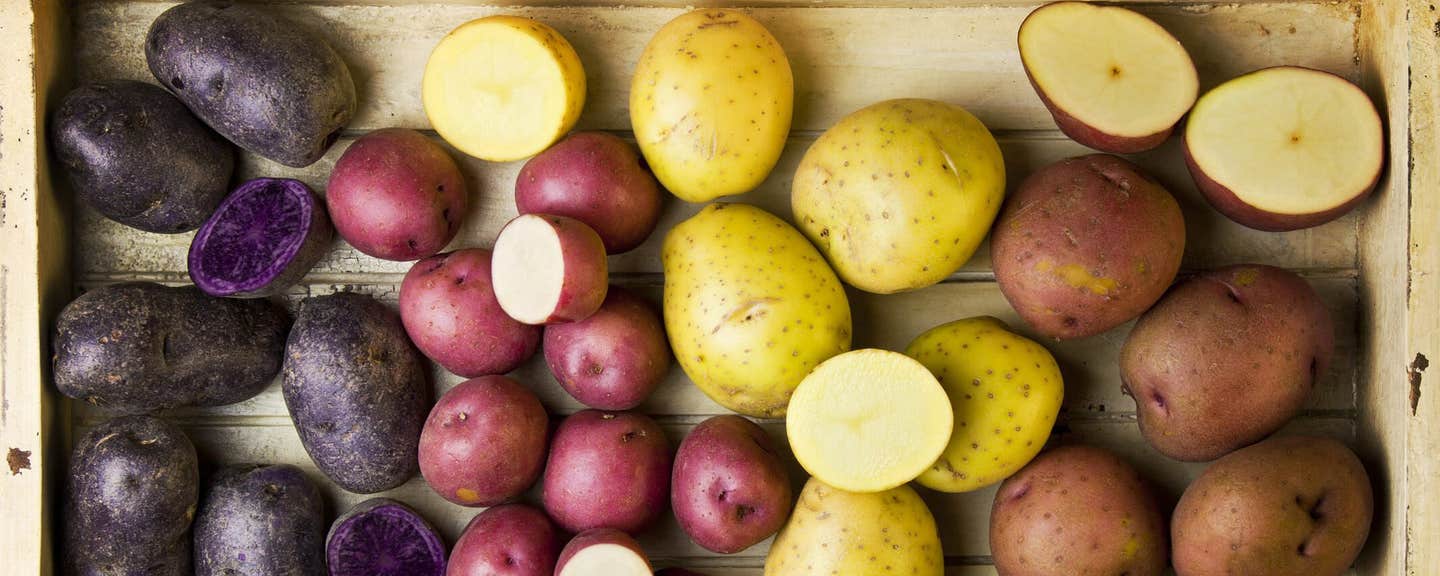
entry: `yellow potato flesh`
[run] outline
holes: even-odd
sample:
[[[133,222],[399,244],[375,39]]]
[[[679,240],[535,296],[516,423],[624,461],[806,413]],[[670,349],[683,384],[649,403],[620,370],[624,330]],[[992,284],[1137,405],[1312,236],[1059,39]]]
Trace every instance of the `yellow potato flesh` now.
[[[944,573],[942,548],[933,515],[912,488],[904,486],[878,493],[852,493],[829,486],[813,477],[808,481],[786,526],[776,537],[766,561],[764,575],[769,576],[873,576],[877,575],[940,576]]]
[[[951,437],[953,416],[949,400],[934,376],[921,363],[896,352],[870,349],[844,353],[821,364],[804,379],[791,398],[786,425],[792,451],[802,466],[812,475],[830,485],[853,492],[874,492],[887,490],[913,480],[936,461]]]
[[[532,156],[544,150],[574,126],[584,105],[586,86],[583,68],[572,46],[557,32],[545,24],[521,17],[495,16],[471,21],[450,32],[433,50],[425,69],[422,87],[422,101],[432,126],[446,141],[468,155],[491,161],[512,161]]]

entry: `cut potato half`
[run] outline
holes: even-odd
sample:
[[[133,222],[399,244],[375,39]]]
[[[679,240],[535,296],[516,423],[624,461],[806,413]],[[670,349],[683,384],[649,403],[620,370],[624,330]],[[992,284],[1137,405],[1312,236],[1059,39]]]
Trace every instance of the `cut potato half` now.
[[[608,290],[608,267],[603,243],[596,232],[577,220],[560,216],[531,214],[516,217],[502,229],[494,245],[491,270],[493,289],[501,308],[514,319],[525,324],[539,325],[583,320],[598,310]]]
[[[566,545],[557,562],[556,576],[652,576],[652,569],[639,544],[627,534],[614,529],[592,529],[579,534]]]
[[[1018,36],[1020,55],[1030,81],[1064,133],[1081,144],[1112,153],[1131,153],[1155,148],[1163,142],[1196,99],[1199,90],[1196,69],[1185,48],[1171,34],[1150,19],[1126,8],[1077,2],[1058,2],[1037,8],[1022,23]]]
[[[585,76],[579,57],[566,39],[548,25],[525,18],[509,16],[492,16],[465,23],[445,36],[431,53],[423,75],[422,101],[432,126],[445,140],[466,154],[488,161],[510,161],[530,157],[544,150],[574,126],[584,105],[586,87]]]
[[[879,492],[910,482],[936,462],[950,440],[953,418],[950,401],[936,378],[920,363],[899,353],[873,349],[846,352],[821,363],[800,383],[789,403],[786,426],[791,447],[798,461],[811,475],[832,486],[854,492]]]
[[[1240,224],[1263,230],[1290,230],[1318,225],[1347,213],[1373,190],[1384,164],[1384,127],[1376,108],[1365,93],[1349,81],[1327,72],[1297,67],[1277,67],[1257,71],[1226,82],[1205,94],[1197,103],[1188,120],[1184,138],[1187,162],[1199,189],[1215,208]]]

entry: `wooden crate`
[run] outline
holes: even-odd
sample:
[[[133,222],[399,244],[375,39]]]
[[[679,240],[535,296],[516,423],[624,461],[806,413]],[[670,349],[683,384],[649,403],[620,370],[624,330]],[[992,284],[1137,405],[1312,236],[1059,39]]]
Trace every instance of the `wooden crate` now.
[[[1178,195],[1189,226],[1186,269],[1254,261],[1296,269],[1317,287],[1338,321],[1337,362],[1291,429],[1337,436],[1358,447],[1378,488],[1376,524],[1356,573],[1440,575],[1440,391],[1425,382],[1426,357],[1440,358],[1440,137],[1436,136],[1438,11],[1426,1],[1323,1],[1138,3],[1134,6],[1168,28],[1192,51],[1205,89],[1239,73],[1274,64],[1298,64],[1329,70],[1360,83],[1380,105],[1388,123],[1390,164],[1376,196],[1357,212],[1316,229],[1280,234],[1244,230],[1208,208],[1189,181],[1174,142],[1136,158]],[[104,416],[59,397],[48,383],[48,337],[55,314],[79,289],[125,279],[186,282],[184,256],[190,237],[143,234],[101,219],[53,183],[44,134],[46,115],[76,82],[115,77],[150,80],[140,43],[150,22],[173,2],[146,0],[9,0],[0,12],[0,366],[0,447],[10,467],[0,473],[0,570],[8,574],[50,574],[56,565],[59,489],[71,437]],[[1001,142],[1012,182],[1046,162],[1087,151],[1059,134],[1024,78],[1014,41],[1017,24],[1036,4],[958,0],[808,2],[804,0],[752,0],[745,4],[783,43],[796,74],[796,107],[791,141],[778,167],[761,188],[737,199],[789,216],[789,180],[800,155],[819,133],[853,109],[889,97],[929,97],[964,105],[988,124]],[[519,13],[550,23],[572,40],[586,66],[590,90],[581,128],[628,132],[627,92],[632,68],[645,43],[663,23],[684,11],[684,1],[646,0],[621,8],[603,0],[541,0],[528,6],[488,6],[486,0],[452,0],[418,5],[405,0],[321,0],[275,3],[273,9],[325,35],[349,61],[361,95],[360,111],[342,142],[322,162],[297,171],[244,154],[239,174],[298,177],[322,191],[329,168],[355,135],[383,126],[429,128],[419,101],[420,75],[428,53],[442,35],[465,20],[498,12]],[[1152,451],[1137,434],[1132,402],[1120,395],[1115,357],[1129,327],[1094,338],[1052,346],[1067,378],[1066,408],[1055,436],[1114,448],[1174,497],[1204,467],[1174,463]],[[898,347],[932,324],[974,314],[992,314],[1018,325],[1018,319],[998,292],[984,247],[970,264],[941,285],[898,296],[852,294],[858,346]],[[241,461],[294,462],[323,480],[303,452],[275,385],[253,400],[222,408],[174,412],[210,466]],[[967,495],[924,494],[938,518],[950,575],[991,575],[986,525],[993,489]],[[377,261],[340,245],[287,300],[346,288],[393,300],[406,264]],[[518,165],[463,161],[476,204],[454,246],[487,245],[514,210],[510,194]],[[731,556],[715,556],[689,543],[671,519],[641,539],[660,565],[682,564],[717,574],[760,574],[768,544]],[[677,438],[706,415],[724,412],[695,389],[677,368],[646,407]],[[699,209],[671,198],[658,233],[641,249],[611,260],[616,280],[659,297],[658,245],[664,229]],[[452,541],[475,511],[444,503],[417,477],[390,494],[417,506]],[[578,410],[537,359],[518,372],[556,415]],[[326,484],[331,514],[360,498]],[[436,369],[436,388],[446,389],[460,379]],[[764,423],[783,442],[783,424]]]

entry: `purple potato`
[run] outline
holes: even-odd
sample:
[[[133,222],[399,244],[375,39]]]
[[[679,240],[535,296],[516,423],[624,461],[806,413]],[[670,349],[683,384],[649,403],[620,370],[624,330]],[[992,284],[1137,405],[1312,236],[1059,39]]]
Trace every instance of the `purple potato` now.
[[[323,203],[301,182],[292,179],[258,178],[243,183],[228,197],[200,229],[192,240],[188,256],[189,275],[198,288],[212,296],[231,297],[263,297],[278,294],[299,281],[326,254],[333,236],[333,230]]]
[[[194,522],[195,576],[325,576],[324,542],[326,529],[322,496],[317,486],[296,466],[280,465],[240,465],[223,469],[212,478]]]
[[[446,572],[446,547],[439,535],[429,523],[411,508],[400,502],[385,498],[374,498],[358,504],[335,521],[326,538],[326,557],[331,576],[443,576]]]

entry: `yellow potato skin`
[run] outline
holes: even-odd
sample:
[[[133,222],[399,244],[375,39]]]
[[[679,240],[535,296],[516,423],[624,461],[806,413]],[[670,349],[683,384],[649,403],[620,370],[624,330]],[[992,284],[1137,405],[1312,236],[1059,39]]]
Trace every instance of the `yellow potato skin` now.
[[[639,61],[632,80],[629,108],[636,141],[658,180],[677,197],[689,202],[703,202],[752,190],[762,182],[776,164],[785,145],[792,117],[794,85],[791,68],[781,45],[759,22],[739,11],[727,9],[703,9],[687,13],[666,24],[648,44]]]
[[[798,227],[816,244],[845,282],[866,291],[885,294],[917,289],[937,283],[966,263],[984,238],[1001,207],[1005,189],[1005,169],[998,145],[984,124],[962,108],[933,100],[904,99],[880,102],[849,115],[827,131],[809,149],[799,165],[792,185],[792,206]]]
[[[851,342],[851,311],[841,284],[819,253],[790,224],[756,207],[742,204],[714,203],[672,228],[661,245],[664,276],[663,315],[669,341],[679,363],[691,380],[714,401],[731,410],[754,417],[782,417],[792,393],[811,369],[826,359],[848,350]]]
[[[851,493],[827,485],[812,477],[804,488],[788,522],[775,539],[765,565],[764,576],[872,576],[884,574],[919,576],[941,576],[943,572],[943,553],[934,517],[916,492],[907,485],[876,493]]]
[[[907,347],[906,354],[930,369],[944,387],[954,409],[954,426],[950,442],[940,458],[916,480],[923,486],[943,492],[967,492],[997,483],[1017,472],[1040,452],[1048,439],[1064,398],[1063,381],[1058,365],[1046,347],[1010,331],[1004,323],[992,317],[972,317],[938,326],[920,335]]]

